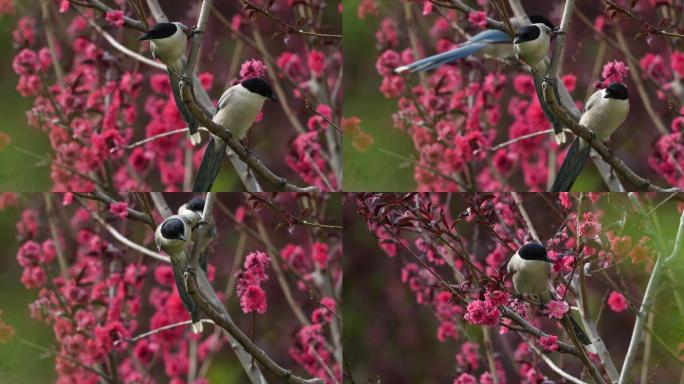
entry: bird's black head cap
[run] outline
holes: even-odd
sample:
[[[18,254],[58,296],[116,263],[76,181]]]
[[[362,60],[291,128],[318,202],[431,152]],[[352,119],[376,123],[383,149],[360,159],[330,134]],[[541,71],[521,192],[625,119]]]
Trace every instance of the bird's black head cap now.
[[[205,201],[203,198],[199,197],[194,197],[187,203],[186,207],[191,210],[194,211],[199,212],[203,212],[204,208]]]
[[[539,23],[543,24],[547,26],[552,30],[556,28],[555,26],[549,19],[542,15],[531,15],[529,16],[530,22],[531,24],[535,24]]]
[[[138,38],[138,41],[159,39],[169,37],[175,34],[178,28],[176,24],[169,22],[163,22],[155,25],[151,28],[144,34]]]
[[[628,100],[628,93],[627,89],[624,84],[620,83],[610,83],[606,89],[605,94],[605,98],[609,98],[623,100]]]
[[[531,242],[526,244],[519,249],[518,254],[522,259],[527,260],[531,260],[550,261],[547,255],[547,252],[545,248],[541,243]]]
[[[166,220],[162,225],[161,229],[161,233],[164,238],[171,239],[178,239],[185,240],[184,236],[185,234],[185,226],[182,220],[174,217]]]
[[[258,94],[266,98],[277,102],[278,100],[271,87],[269,83],[265,79],[258,77],[253,77],[245,80],[241,82],[242,86],[251,92]]]
[[[536,39],[540,36],[541,31],[539,27],[535,25],[530,25],[519,28],[516,32],[514,38],[514,44],[523,43],[523,42],[532,41]]]

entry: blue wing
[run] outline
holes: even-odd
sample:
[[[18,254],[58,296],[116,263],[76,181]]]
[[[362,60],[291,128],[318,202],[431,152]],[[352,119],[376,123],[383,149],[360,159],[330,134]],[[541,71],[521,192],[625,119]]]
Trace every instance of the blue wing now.
[[[499,43],[512,42],[511,37],[505,32],[500,30],[494,29],[490,29],[479,33],[471,38],[467,43],[485,42],[494,43]]]
[[[428,71],[437,68],[441,66],[469,56],[478,52],[486,47],[490,44],[511,43],[512,41],[508,34],[499,30],[485,30],[472,37],[471,39],[459,47],[455,49],[425,58],[404,66],[400,67],[395,70],[398,73],[409,71],[410,72]]]

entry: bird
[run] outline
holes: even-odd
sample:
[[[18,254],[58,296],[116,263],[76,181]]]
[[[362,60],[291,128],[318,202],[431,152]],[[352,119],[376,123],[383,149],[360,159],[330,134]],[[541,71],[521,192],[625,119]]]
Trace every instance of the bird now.
[[[181,218],[191,226],[191,229],[201,222],[205,201],[202,197],[195,197],[183,204],[178,208],[177,213]],[[193,236],[194,238],[194,231]]]
[[[586,103],[584,112],[580,118],[579,124],[591,131],[599,141],[606,141],[626,119],[629,111],[629,104],[628,91],[625,84],[615,82],[609,84],[606,88],[598,90],[591,95]],[[568,192],[581,172],[591,150],[590,144],[578,136],[571,146],[561,166],[551,189],[554,192]]]
[[[540,307],[544,307],[550,300],[554,300],[553,294],[550,290],[548,281],[550,277],[552,262],[548,257],[546,248],[541,244],[537,242],[530,242],[525,244],[512,256],[507,265],[507,272],[512,275],[512,280],[515,291],[520,294],[528,294],[538,297]],[[582,343],[586,345],[592,344],[586,334],[572,316],[565,314],[570,322],[574,332]]]
[[[400,66],[395,69],[395,73],[416,72],[428,71],[453,62],[460,59],[463,59],[475,54],[481,54],[502,60],[515,57],[515,53],[513,45],[513,40],[507,32],[495,29],[487,29],[475,35],[455,49],[421,59],[407,65]],[[552,29],[555,28],[549,19],[541,15],[531,15],[529,19],[531,23],[541,23],[547,25]],[[516,19],[511,19],[516,25],[521,23]]]
[[[542,83],[549,80],[546,76],[549,62],[547,56],[550,46],[551,38],[559,33],[554,26],[543,23],[534,23],[517,29],[514,38],[514,48],[517,59],[526,63],[530,67],[540,105],[545,114],[553,126],[556,143],[561,144],[566,141],[566,136],[562,125],[557,117],[553,114],[545,100],[542,91]],[[550,80],[552,82],[556,80]]]
[[[250,77],[228,88],[219,99],[217,113],[212,117],[213,122],[229,130],[232,135],[240,140],[244,138],[255,120],[257,115],[261,109],[265,100],[279,102],[269,83],[261,77]],[[212,134],[193,184],[193,192],[209,192],[217,176],[226,153],[227,145],[225,141],[219,137]]]
[[[195,197],[183,204],[178,209],[177,214],[186,222],[190,225],[192,233],[192,238],[193,242],[197,240],[197,229],[200,225],[205,224],[209,226],[207,233],[209,238],[215,238],[217,233],[215,223],[213,220],[213,215],[210,215],[209,223],[202,221],[202,217],[205,201],[202,197]],[[199,258],[199,264],[206,275],[207,272],[207,250],[209,242],[207,242],[201,250]]]
[[[145,33],[138,38],[139,41],[150,41],[150,47],[153,57],[157,58],[167,66],[167,71],[169,76],[173,97],[179,112],[188,125],[191,143],[197,146],[201,141],[201,136],[199,132],[197,119],[191,113],[181,98],[180,91],[180,81],[183,80],[182,73],[184,66],[184,57],[187,45],[187,41],[189,36],[196,32],[180,22],[163,22],[156,24]]]
[[[159,250],[169,255],[172,267],[175,283],[180,297],[184,305],[191,315],[193,333],[201,333],[203,329],[200,310],[198,306],[192,299],[187,291],[183,275],[185,268],[189,265],[190,261],[186,251],[191,240],[192,236],[192,229],[190,223],[183,217],[179,215],[172,215],[167,218],[156,228],[155,235],[155,242]]]

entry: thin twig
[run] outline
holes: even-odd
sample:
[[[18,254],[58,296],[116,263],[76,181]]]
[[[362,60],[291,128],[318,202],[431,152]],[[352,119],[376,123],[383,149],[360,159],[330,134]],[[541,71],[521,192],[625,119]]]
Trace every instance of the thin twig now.
[[[88,22],[93,29],[95,29],[110,45],[124,54],[142,63],[161,70],[165,71],[167,70],[166,65],[163,64],[150,59],[129,49],[120,43],[110,34],[103,29],[96,23],[92,19],[88,18],[79,11],[78,11]]]
[[[252,10],[261,14],[273,20],[279,24],[284,28],[287,33],[292,34],[299,34],[312,37],[332,39],[342,39],[342,35],[336,34],[328,34],[306,31],[294,27],[289,24],[279,16],[270,12],[267,8],[263,8],[256,5],[247,0],[240,0],[243,4],[247,11]]]
[[[511,192],[512,196],[515,203],[532,237],[535,241],[539,243],[541,242],[539,237],[523,205],[522,200],[520,196],[517,192]]]
[[[533,352],[539,356],[552,370],[565,379],[576,384],[589,384],[569,374],[555,364],[551,358],[550,358],[536,347],[532,342],[528,341],[527,344]]]

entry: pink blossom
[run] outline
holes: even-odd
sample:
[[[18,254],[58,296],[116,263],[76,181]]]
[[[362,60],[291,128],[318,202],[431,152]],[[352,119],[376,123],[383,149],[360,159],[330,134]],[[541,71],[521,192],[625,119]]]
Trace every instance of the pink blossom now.
[[[311,50],[308,55],[307,63],[309,68],[315,75],[320,76],[323,74],[325,67],[325,55],[320,51],[315,50]]]
[[[115,202],[110,204],[110,212],[120,217],[121,218],[126,218],[128,215],[128,204],[125,202]]]
[[[557,340],[557,336],[549,335],[547,336],[543,336],[539,339],[540,343],[544,350],[553,352],[557,350],[558,348]]]
[[[239,73],[241,79],[246,79],[254,77],[264,77],[266,74],[266,67],[264,63],[260,60],[255,59],[251,59],[244,62],[241,67]]]
[[[561,319],[565,313],[569,310],[569,306],[566,302],[558,300],[550,300],[546,305],[545,312],[549,318],[554,318]]]
[[[562,207],[566,209],[570,209],[572,205],[572,201],[571,200],[568,192],[560,192],[559,195],[559,199]]]
[[[487,16],[486,12],[482,11],[471,11],[468,16],[468,18],[469,22],[476,26],[480,28],[485,28],[487,25]]]
[[[361,0],[357,8],[357,16],[360,20],[364,20],[368,16],[377,16],[378,12],[378,8],[375,0]]]
[[[473,300],[467,307],[467,312],[464,316],[465,320],[472,324],[493,326],[497,325],[500,315],[499,309],[491,303],[487,301]]]
[[[441,322],[438,328],[437,333],[438,340],[442,342],[446,341],[448,338],[452,338],[456,340],[458,338],[458,334],[456,326],[453,322],[445,321]]]
[[[267,300],[265,292],[257,285],[249,285],[240,298],[240,303],[242,311],[246,314],[255,311],[260,314],[264,314],[267,309]]]
[[[317,263],[320,268],[324,268],[328,265],[329,257],[328,244],[316,242],[313,246],[313,260]]]
[[[475,377],[467,373],[463,373],[457,377],[454,381],[453,384],[477,384],[477,381]]]
[[[494,306],[505,305],[508,303],[510,295],[504,291],[494,290],[496,291],[486,291],[485,296],[486,300],[490,302]]]
[[[628,308],[628,304],[624,296],[620,293],[616,291],[612,291],[609,295],[607,302],[612,311],[617,312],[621,312]]]
[[[59,11],[60,13],[64,13],[68,11],[70,8],[70,4],[69,0],[61,0],[60,3],[59,7]]]
[[[671,64],[672,68],[680,77],[684,77],[684,52],[682,52],[676,51],[672,53],[671,58]]]
[[[603,83],[606,86],[611,83],[616,82],[621,83],[628,74],[629,69],[627,65],[623,62],[618,60],[614,60],[605,64],[602,71]]]
[[[596,238],[600,234],[601,230],[601,225],[598,220],[598,216],[593,213],[595,212],[585,212],[583,215],[583,220],[580,225],[579,232],[581,236],[589,238]]]
[[[105,17],[108,22],[121,28],[124,24],[124,12],[120,10],[116,10],[112,11],[107,11]]]

